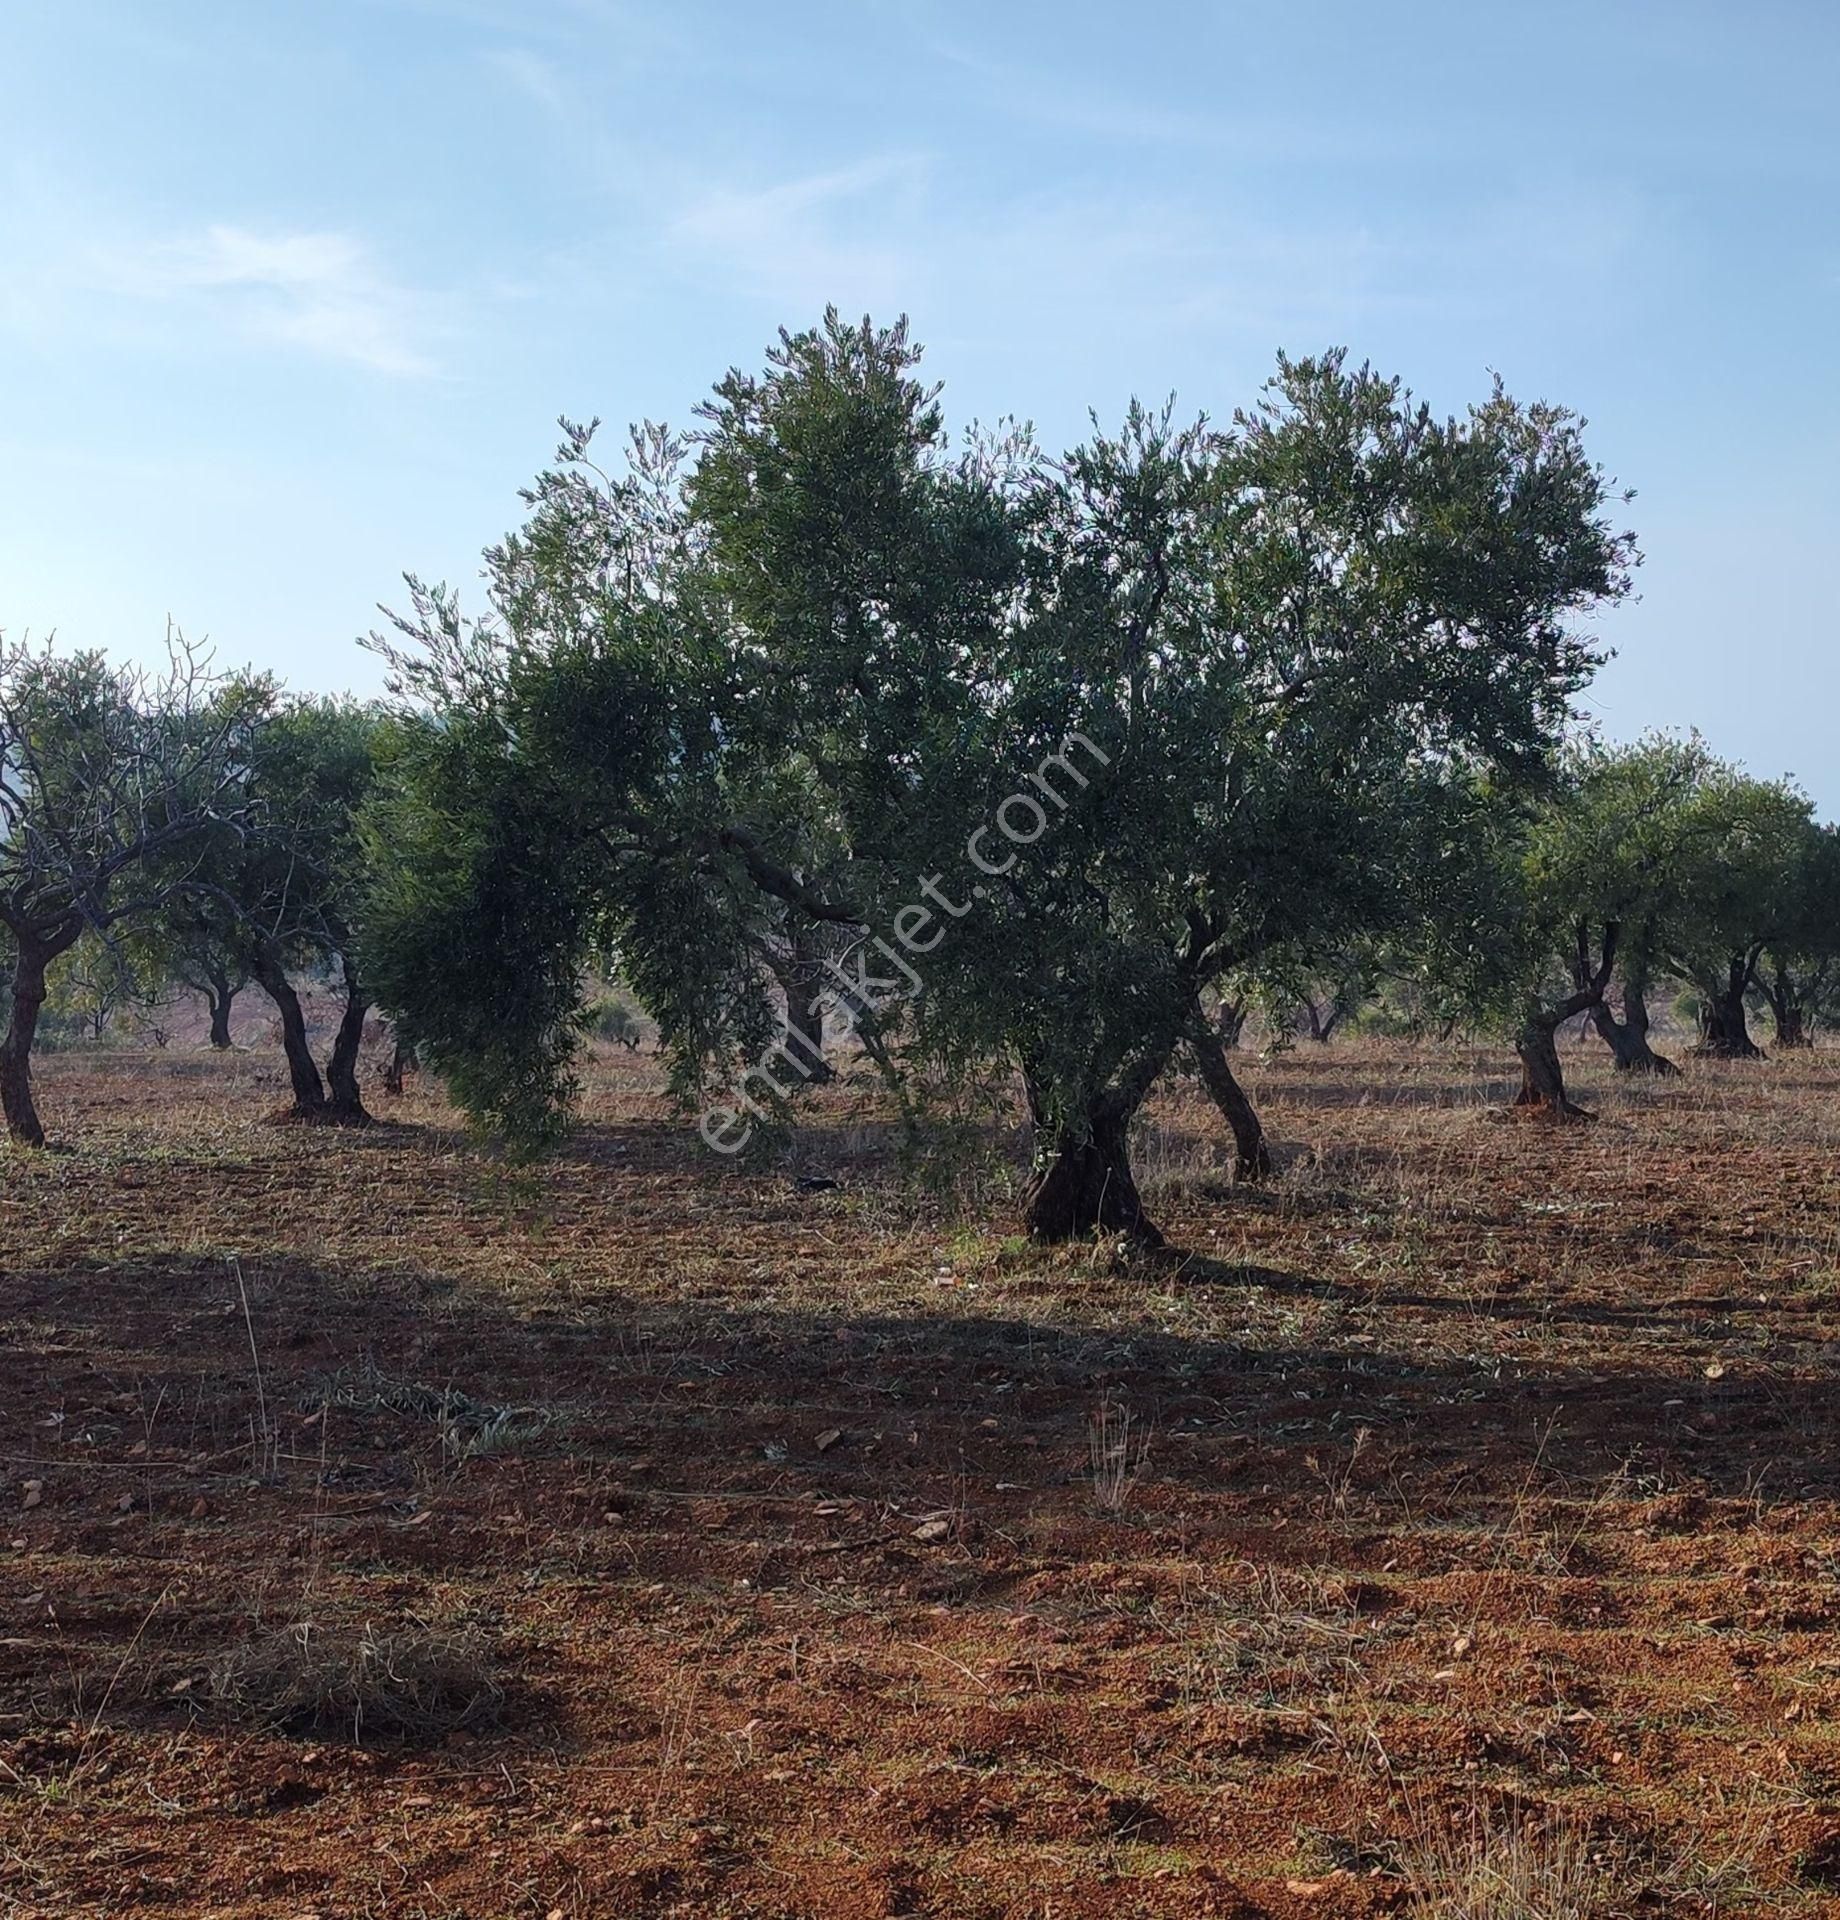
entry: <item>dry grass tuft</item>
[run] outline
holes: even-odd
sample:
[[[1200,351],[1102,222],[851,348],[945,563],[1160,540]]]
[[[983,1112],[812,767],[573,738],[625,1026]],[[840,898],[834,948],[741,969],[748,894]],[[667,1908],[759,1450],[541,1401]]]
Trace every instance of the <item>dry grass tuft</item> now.
[[[1095,1504],[1106,1513],[1122,1516],[1129,1504],[1133,1493],[1149,1462],[1150,1436],[1128,1409],[1106,1402],[1092,1414],[1088,1432],[1091,1481]]]
[[[358,1744],[369,1737],[427,1743],[455,1731],[499,1724],[506,1698],[483,1646],[471,1633],[418,1628],[382,1632],[370,1626],[326,1629],[305,1621],[261,1635],[221,1653],[209,1666],[202,1695],[208,1708],[228,1719],[274,1731],[343,1735]]]
[[[1536,1816],[1492,1818],[1478,1806],[1446,1825],[1426,1817],[1402,1853],[1401,1870],[1417,1910],[1438,1920],[1597,1920],[1616,1909],[1618,1889],[1607,1862],[1585,1833],[1572,1824],[1542,1821]]]

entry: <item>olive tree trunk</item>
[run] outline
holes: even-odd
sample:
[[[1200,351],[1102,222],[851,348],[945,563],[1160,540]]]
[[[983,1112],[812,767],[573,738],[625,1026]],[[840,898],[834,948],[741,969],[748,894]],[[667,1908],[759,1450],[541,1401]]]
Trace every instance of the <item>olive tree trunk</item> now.
[[[37,1147],[45,1145],[45,1133],[33,1100],[30,1057],[45,996],[47,956],[37,944],[21,938],[18,943],[13,974],[11,1010],[4,1040],[0,1040],[0,1100],[10,1138],[22,1144]]]
[[[206,993],[210,1014],[209,1045],[216,1050],[229,1050],[233,1044],[230,1021],[236,990],[223,970],[212,970],[207,977]]]
[[[1590,1016],[1597,1031],[1610,1048],[1618,1071],[1651,1074],[1662,1077],[1677,1076],[1680,1070],[1674,1062],[1654,1050],[1649,1041],[1651,1024],[1644,988],[1632,985],[1625,988],[1623,999],[1623,1018],[1619,1023],[1606,999],[1593,1007]]]
[[[304,1015],[298,996],[277,957],[265,952],[258,957],[254,967],[254,979],[275,1005],[280,1021],[282,1045],[289,1073],[293,1102],[289,1116],[304,1121],[318,1121],[326,1106],[326,1090],[308,1040]]]
[[[1110,1093],[1092,1101],[1078,1118],[1054,1124],[1037,1123],[1036,1162],[1025,1195],[1025,1222],[1030,1237],[1043,1242],[1061,1242],[1100,1232],[1122,1232],[1145,1246],[1161,1246],[1163,1236],[1146,1215],[1130,1165],[1127,1134],[1136,1106],[1127,1109]]]
[[[825,1023],[821,987],[823,982],[822,956],[809,940],[794,932],[784,954],[775,953],[768,961],[785,997],[787,1027],[800,1043],[800,1055],[808,1080],[815,1084],[830,1080],[835,1076],[823,1052]]]
[[[0,1040],[0,1106],[9,1136],[20,1144],[42,1148],[47,1138],[33,1099],[31,1057],[47,987],[47,971],[51,963],[75,944],[82,930],[82,921],[72,918],[48,935],[17,924],[12,925],[15,947],[10,1009],[5,1035]]]
[[[1203,1085],[1226,1119],[1235,1143],[1235,1180],[1254,1184],[1269,1177],[1274,1167],[1258,1113],[1231,1071],[1226,1050],[1217,1033],[1200,1020],[1191,1029],[1189,1040]]]
[[[1754,971],[1755,961],[1742,955],[1734,955],[1724,978],[1701,982],[1700,1041],[1697,1051],[1703,1057],[1734,1059],[1756,1059],[1764,1056],[1749,1035],[1745,997]]]
[[[1592,964],[1589,924],[1581,921],[1575,929],[1575,948],[1572,966],[1576,990],[1556,1006],[1531,1005],[1515,1045],[1522,1069],[1522,1081],[1514,1109],[1551,1122],[1564,1123],[1593,1120],[1596,1116],[1572,1101],[1567,1092],[1557,1044],[1558,1032],[1571,1018],[1592,1013],[1602,1006],[1613,975],[1619,940],[1619,924],[1609,921],[1603,926],[1597,962]]]
[[[1762,986],[1771,1009],[1775,1043],[1778,1048],[1792,1050],[1809,1048],[1814,1044],[1808,1028],[1803,990],[1788,967],[1778,962],[1772,974],[1763,977]]]
[[[1218,1005],[1215,1030],[1221,1045],[1228,1049],[1237,1049],[1241,1044],[1250,1009],[1245,999],[1230,1000],[1223,998]]]
[[[1595,1116],[1571,1100],[1565,1086],[1563,1071],[1557,1048],[1557,1031],[1564,1021],[1549,1011],[1541,1011],[1528,1019],[1514,1045],[1522,1066],[1522,1083],[1514,1107],[1557,1121],[1591,1120]]]
[[[362,1102],[357,1071],[365,1018],[370,1004],[351,965],[345,964],[346,1001],[328,1061],[327,1074],[327,1098],[319,1118],[330,1124],[367,1127],[372,1121]]]

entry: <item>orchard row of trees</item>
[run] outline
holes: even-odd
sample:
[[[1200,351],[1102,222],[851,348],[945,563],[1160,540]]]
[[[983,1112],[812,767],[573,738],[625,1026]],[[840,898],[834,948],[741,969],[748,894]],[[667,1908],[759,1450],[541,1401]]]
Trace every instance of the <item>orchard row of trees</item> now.
[[[112,665],[94,652],[62,657],[46,647],[0,642],[0,949],[10,961],[0,1059],[0,1101],[11,1138],[36,1147],[46,1139],[32,1088],[31,1059],[54,970],[79,965],[104,995],[113,982],[170,982],[192,987],[210,1004],[213,1040],[228,1045],[232,999],[252,982],[274,1002],[292,1083],[294,1115],[302,1120],[363,1123],[355,1063],[369,997],[359,978],[357,926],[368,873],[359,835],[387,717],[354,701],[287,698],[267,677],[218,675],[175,635],[163,674]],[[345,1009],[324,1075],[313,1057],[296,981],[303,971],[336,973]]]
[[[381,708],[286,699],[266,680],[214,680],[184,653],[161,682],[15,647],[0,660],[0,922],[14,949],[12,1008],[0,1079],[14,1136],[42,1139],[26,1068],[47,965],[80,938],[139,950],[219,1003],[250,981],[276,1006],[301,1118],[358,1120],[357,1039],[373,998],[476,1120],[531,1148],[565,1124],[592,976],[616,970],[660,1027],[678,1090],[725,1149],[772,1131],[847,1028],[911,1119],[939,1092],[1022,1090],[1037,1141],[1027,1223],[1045,1239],[1107,1227],[1154,1239],[1129,1167],[1130,1123],[1165,1072],[1193,1068],[1223,1110],[1247,1178],[1270,1160],[1222,1039],[1221,1006],[1309,999],[1321,1031],[1386,983],[1440,1022],[1516,1035],[1529,1108],[1571,1119],[1555,1034],[1588,1016],[1630,1071],[1671,1071],[1649,1042],[1650,997],[1686,986],[1703,1010],[1705,1051],[1749,1054],[1747,1004],[1767,998],[1782,1045],[1804,1041],[1840,987],[1840,850],[1799,793],[1721,763],[1695,738],[1612,749],[1578,737],[1573,705],[1602,658],[1588,622],[1627,593],[1638,553],[1573,415],[1494,392],[1450,420],[1340,355],[1284,361],[1259,403],[1220,426],[1142,407],[1057,459],[1011,422],[952,443],[908,332],[831,315],[719,384],[687,437],[640,429],[613,467],[596,463],[593,426],[575,428],[528,494],[525,525],[487,554],[484,615],[412,580],[408,608],[381,639],[393,697]],[[339,982],[346,1015],[322,1076],[291,984],[304,966]]]

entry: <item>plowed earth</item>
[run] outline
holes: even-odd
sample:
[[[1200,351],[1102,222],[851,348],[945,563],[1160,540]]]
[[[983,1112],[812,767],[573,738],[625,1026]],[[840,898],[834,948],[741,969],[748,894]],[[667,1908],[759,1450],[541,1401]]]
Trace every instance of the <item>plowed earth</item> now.
[[[595,1061],[582,1129],[553,1160],[518,1168],[467,1139],[431,1085],[373,1101],[382,1125],[344,1134],[269,1125],[282,1085],[269,1052],[62,1055],[42,1064],[39,1094],[61,1151],[0,1156],[0,1914],[898,1916],[1347,1915],[1446,1899],[1452,1912],[1813,1913],[1840,1909],[1840,1055],[1699,1067],[1667,1086],[1612,1086],[1586,1051],[1571,1068],[1599,1123],[1553,1130],[1508,1119],[1503,1058],[1349,1042],[1245,1063],[1284,1163],[1270,1189],[1234,1191],[1211,1110],[1181,1087],[1161,1097],[1139,1160],[1171,1257],[1026,1247],[993,1180],[916,1203],[868,1085],[830,1090],[787,1165],[736,1171],[702,1149],[644,1058]],[[238,1652],[300,1627],[469,1648],[490,1709],[404,1735],[219,1696]],[[1531,1905],[1486,1905],[1488,1889],[1525,1883]]]

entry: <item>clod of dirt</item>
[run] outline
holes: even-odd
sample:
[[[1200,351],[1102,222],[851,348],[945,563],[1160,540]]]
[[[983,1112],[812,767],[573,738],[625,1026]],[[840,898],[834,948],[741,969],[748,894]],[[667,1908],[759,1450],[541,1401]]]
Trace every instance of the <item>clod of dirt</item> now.
[[[1798,1869],[1803,1878],[1817,1885],[1828,1887],[1840,1886],[1840,1830],[1823,1836],[1803,1853],[1798,1862]]]

